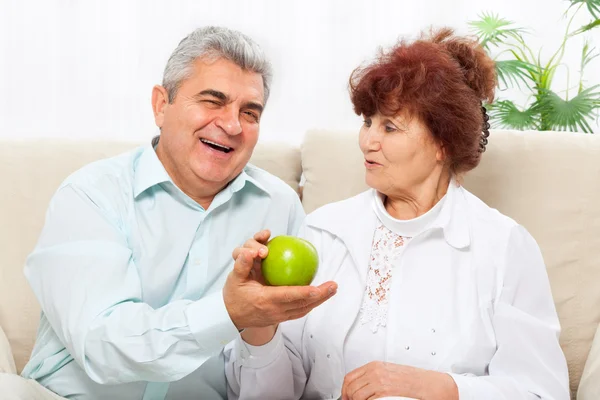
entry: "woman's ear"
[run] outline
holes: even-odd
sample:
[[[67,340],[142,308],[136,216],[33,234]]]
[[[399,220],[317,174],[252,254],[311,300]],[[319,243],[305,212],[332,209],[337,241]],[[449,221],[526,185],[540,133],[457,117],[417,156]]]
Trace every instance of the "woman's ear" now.
[[[436,154],[436,161],[440,162],[441,163],[445,163],[447,156],[446,148],[444,147],[443,143],[439,142],[436,142],[437,149]]]

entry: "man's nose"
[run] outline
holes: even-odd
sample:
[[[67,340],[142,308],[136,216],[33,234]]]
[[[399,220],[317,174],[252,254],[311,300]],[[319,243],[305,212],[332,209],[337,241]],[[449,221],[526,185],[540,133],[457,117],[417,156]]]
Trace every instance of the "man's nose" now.
[[[239,117],[239,111],[232,108],[224,109],[220,116],[216,119],[216,125],[229,135],[237,135],[241,133],[242,129]]]

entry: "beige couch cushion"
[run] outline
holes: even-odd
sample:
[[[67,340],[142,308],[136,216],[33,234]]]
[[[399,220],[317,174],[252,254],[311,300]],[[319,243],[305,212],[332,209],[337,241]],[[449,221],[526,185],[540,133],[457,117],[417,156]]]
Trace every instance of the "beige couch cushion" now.
[[[34,343],[39,317],[39,306],[25,279],[22,271],[26,257],[33,248],[43,224],[48,202],[61,181],[78,168],[92,161],[117,154],[134,148],[139,143],[57,141],[42,140],[38,141],[0,141],[0,197],[2,201],[0,208],[0,288],[0,325],[4,330],[12,347],[17,368],[19,373],[29,358]],[[259,143],[251,160],[254,164],[271,172],[281,178],[297,191],[301,172],[299,149],[288,145],[273,143]]]
[[[303,197],[302,201],[305,210],[308,214],[323,205],[353,196],[367,189],[364,179],[364,159],[358,144],[358,132],[335,132],[320,130],[308,131],[301,146],[302,166],[304,176]]]
[[[2,395],[2,400],[66,400],[66,399],[52,392],[39,384],[37,381],[29,379],[25,379],[20,376],[13,374],[0,373],[0,392]]]
[[[300,149],[285,143],[279,142],[262,142],[257,145],[250,161],[253,164],[279,177],[297,192],[299,192],[299,187],[300,179],[302,174]]]
[[[16,368],[10,344],[1,326],[0,327],[0,373],[16,373]]]
[[[600,316],[600,217],[600,136],[568,133],[492,131],[488,148],[479,167],[466,176],[464,184],[471,191],[492,207],[496,208],[525,226],[537,240],[543,252],[552,286],[554,298],[562,325],[561,344],[568,360],[572,393],[576,391]],[[308,212],[326,203],[349,197],[365,189],[363,158],[358,146],[357,133],[314,131],[308,133],[302,148],[302,160],[306,182],[303,193],[303,202]]]
[[[0,181],[4,183],[0,187],[0,198],[2,202],[0,209],[0,221],[4,221],[0,229],[0,322],[11,344],[18,372],[20,372],[30,355],[35,339],[35,334],[39,320],[39,306],[25,279],[22,271],[27,254],[32,250],[42,227],[47,206],[52,195],[62,180],[73,171],[91,161],[123,152],[136,146],[130,143],[86,143],[59,141],[6,142],[0,143]]]

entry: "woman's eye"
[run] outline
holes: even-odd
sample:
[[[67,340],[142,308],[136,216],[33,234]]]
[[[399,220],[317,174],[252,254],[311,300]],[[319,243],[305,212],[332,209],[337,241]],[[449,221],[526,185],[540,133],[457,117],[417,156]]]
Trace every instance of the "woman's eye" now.
[[[396,131],[396,128],[394,126],[386,125],[385,127],[385,131],[388,132],[392,132]]]
[[[372,119],[367,118],[363,120],[364,124],[366,127],[370,127],[372,123],[371,120]]]

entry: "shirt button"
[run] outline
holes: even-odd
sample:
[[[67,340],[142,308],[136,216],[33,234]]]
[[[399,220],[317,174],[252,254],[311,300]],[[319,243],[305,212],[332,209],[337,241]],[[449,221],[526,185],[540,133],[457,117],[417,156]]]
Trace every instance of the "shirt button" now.
[[[433,327],[431,330],[432,333],[436,333],[436,331]]]
[[[406,351],[410,350],[410,346],[405,346],[405,350],[408,350]]]
[[[313,337],[313,335],[311,333],[310,336],[311,340]]]
[[[330,354],[326,354],[328,355],[326,356],[328,359],[332,357],[331,356]]]
[[[434,352],[433,350],[431,353],[432,356],[435,356],[436,354],[435,350]]]
[[[201,260],[197,259],[194,261],[194,265],[199,265],[201,264]]]

